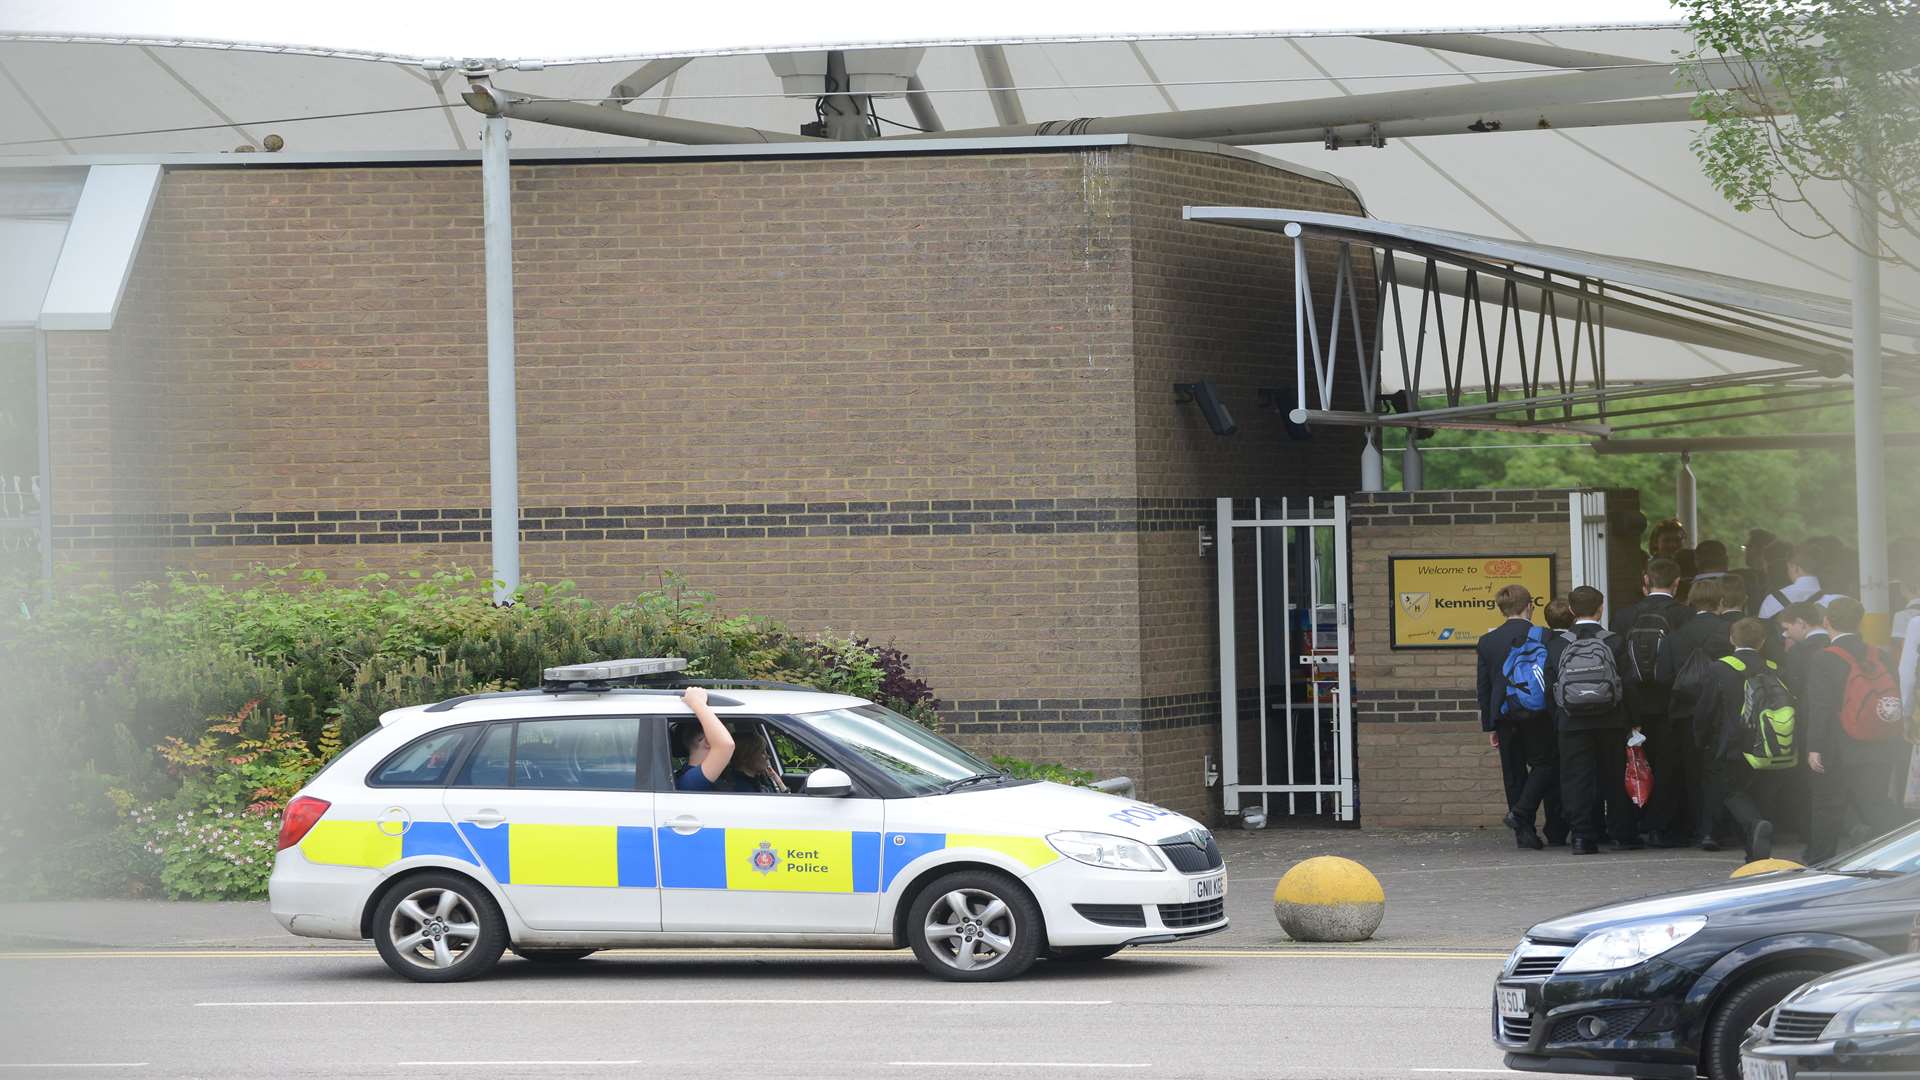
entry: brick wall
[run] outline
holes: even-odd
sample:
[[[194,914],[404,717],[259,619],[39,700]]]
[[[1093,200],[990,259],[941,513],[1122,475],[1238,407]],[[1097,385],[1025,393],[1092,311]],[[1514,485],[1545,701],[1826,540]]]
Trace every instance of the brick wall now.
[[[1506,808],[1497,757],[1481,731],[1475,693],[1475,655],[1471,649],[1395,650],[1390,647],[1388,557],[1397,554],[1553,553],[1557,595],[1572,586],[1569,492],[1556,490],[1394,492],[1357,495],[1349,502],[1354,616],[1354,710],[1360,817],[1366,825],[1386,827],[1463,827],[1497,825]],[[1617,525],[1638,508],[1637,491],[1608,492],[1610,592],[1622,592],[1637,571],[1627,553],[1639,540]]]
[[[1180,221],[1184,202],[1354,209],[1341,188],[1236,155],[1138,146],[1046,147],[1024,151],[726,160],[675,159],[526,164],[514,170],[523,569],[529,579],[571,579],[596,598],[622,598],[674,569],[729,608],[898,642],[942,695],[956,737],[983,749],[1137,774],[1146,793],[1188,810],[1203,807],[1198,748],[1217,737],[1210,567],[1193,549],[1215,495],[1340,489],[1358,465],[1350,438],[1288,445],[1252,391],[1291,369],[1290,261],[1275,240]],[[338,571],[489,562],[482,255],[477,167],[176,168],[166,174],[114,332],[51,334],[57,552],[66,573],[105,569],[125,581],[170,566],[218,572],[292,559]],[[1171,383],[1191,377],[1219,381],[1243,429],[1224,441],[1172,398]],[[1316,252],[1315,271],[1330,297],[1330,263]]]

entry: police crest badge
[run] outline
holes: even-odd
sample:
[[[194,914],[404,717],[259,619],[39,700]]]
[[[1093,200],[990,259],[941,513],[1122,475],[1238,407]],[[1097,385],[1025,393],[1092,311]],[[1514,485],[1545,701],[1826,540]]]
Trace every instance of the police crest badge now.
[[[779,859],[770,842],[763,841],[750,855],[751,866],[755,871],[763,875],[771,874],[779,866]]]

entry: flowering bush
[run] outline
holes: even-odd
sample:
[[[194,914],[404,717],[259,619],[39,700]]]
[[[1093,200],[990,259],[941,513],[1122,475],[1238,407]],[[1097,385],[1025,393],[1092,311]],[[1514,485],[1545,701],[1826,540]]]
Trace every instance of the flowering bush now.
[[[158,884],[169,899],[234,900],[264,898],[274,858],[279,825],[278,813],[202,809],[168,815],[162,806],[146,806],[133,812],[127,823],[157,865]]]
[[[123,832],[129,832],[149,860],[141,860],[145,886],[155,886],[172,899],[252,899],[264,896],[275,853],[280,815],[286,803],[340,747],[337,723],[324,729],[318,746],[310,748],[281,714],[262,719],[256,702],[249,702],[231,717],[217,718],[194,743],[170,736],[156,751],[181,784],[176,796],[162,802],[132,807],[133,797],[124,791],[114,794],[127,810]]]

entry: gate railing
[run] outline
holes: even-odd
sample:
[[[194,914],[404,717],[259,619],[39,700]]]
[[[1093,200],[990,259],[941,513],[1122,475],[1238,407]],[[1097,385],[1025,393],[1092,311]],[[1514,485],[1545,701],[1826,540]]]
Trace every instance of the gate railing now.
[[[1216,519],[1222,733],[1221,757],[1224,811],[1238,816],[1246,799],[1257,796],[1262,809],[1273,810],[1273,796],[1284,796],[1285,813],[1330,814],[1339,821],[1351,821],[1355,815],[1352,727],[1352,653],[1345,497],[1278,501],[1278,516],[1269,516],[1276,500],[1251,500],[1251,517],[1237,517],[1233,498],[1216,500]],[[1234,539],[1239,529],[1252,532],[1257,668],[1254,690],[1243,703],[1240,684]],[[1255,707],[1259,762],[1258,783],[1243,782],[1240,753],[1246,705]],[[1282,672],[1269,671],[1269,613],[1278,610]],[[1275,783],[1273,764],[1283,738],[1284,781]],[[1278,544],[1270,544],[1268,531],[1278,529]],[[1279,592],[1277,608],[1268,601],[1274,588]]]

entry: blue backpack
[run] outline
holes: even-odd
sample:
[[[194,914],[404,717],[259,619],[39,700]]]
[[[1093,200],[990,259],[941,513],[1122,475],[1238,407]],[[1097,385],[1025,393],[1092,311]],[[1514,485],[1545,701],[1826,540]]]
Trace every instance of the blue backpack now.
[[[1548,653],[1544,628],[1533,626],[1525,637],[1511,649],[1502,667],[1502,674],[1505,686],[1502,716],[1542,715],[1548,709],[1548,690],[1545,680]]]

